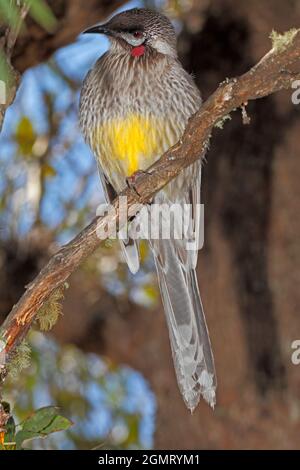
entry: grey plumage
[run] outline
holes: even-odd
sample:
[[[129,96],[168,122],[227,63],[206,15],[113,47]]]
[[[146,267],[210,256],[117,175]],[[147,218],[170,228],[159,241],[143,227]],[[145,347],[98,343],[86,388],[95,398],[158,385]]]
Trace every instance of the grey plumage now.
[[[102,181],[112,186],[117,193],[125,187],[128,168],[126,161],[114,157],[115,145],[106,126],[131,116],[143,116],[149,124],[150,139],[158,142],[157,154],[140,155],[137,168],[144,170],[181,137],[189,118],[201,105],[200,94],[192,79],[179,62],[176,50],[176,38],[173,26],[165,16],[151,10],[135,9],[117,15],[98,29],[111,37],[111,49],[99,59],[86,77],[82,90],[80,104],[80,124],[86,140],[94,152],[98,162]],[[167,322],[178,383],[186,404],[191,410],[195,408],[201,395],[214,407],[216,382],[213,358],[196,277],[197,250],[186,251],[186,240],[175,240],[151,239],[150,245],[154,255]],[[181,174],[155,197],[155,202],[162,204],[196,204],[200,202],[201,165],[196,163]],[[138,269],[138,248],[136,242],[130,242],[130,246],[122,246],[129,266],[133,272]],[[199,217],[196,213],[192,219],[189,241],[198,239]],[[131,55],[132,48],[140,46],[144,47],[142,56],[136,57]],[[97,25],[92,32],[98,30]]]

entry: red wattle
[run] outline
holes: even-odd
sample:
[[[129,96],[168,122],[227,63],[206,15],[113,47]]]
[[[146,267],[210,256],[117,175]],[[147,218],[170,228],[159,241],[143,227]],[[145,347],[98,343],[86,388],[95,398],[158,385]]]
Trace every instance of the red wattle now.
[[[138,57],[142,56],[145,52],[145,46],[143,45],[139,45],[141,46],[134,47],[131,52],[131,55],[134,57]]]

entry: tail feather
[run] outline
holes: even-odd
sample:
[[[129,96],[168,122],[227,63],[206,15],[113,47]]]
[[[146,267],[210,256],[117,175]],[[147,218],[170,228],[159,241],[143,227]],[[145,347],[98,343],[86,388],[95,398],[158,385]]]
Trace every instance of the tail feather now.
[[[159,243],[159,248],[152,243],[162,298],[167,321],[172,352],[178,383],[185,402],[188,408],[193,411],[197,405],[201,395],[214,408],[215,402],[216,378],[212,351],[197,282],[195,269],[187,269],[178,261],[173,244],[168,240],[156,240],[155,243]],[[159,251],[165,263],[160,263],[160,258],[156,255]]]
[[[124,259],[128,266],[128,267],[132,274],[136,274],[139,269],[140,265],[139,249],[138,242],[130,238],[127,240],[120,240],[119,239],[122,252]]]
[[[167,239],[160,237],[149,240],[154,256],[160,289],[168,327],[172,353],[178,384],[184,400],[188,408],[193,411],[197,405],[201,396],[214,408],[216,397],[216,377],[210,341],[201,300],[195,271],[198,253],[200,228],[200,215],[199,210],[200,198],[201,164],[195,164],[183,175],[183,191],[178,191],[178,178],[174,184],[174,188],[169,186],[166,192],[162,191],[155,196],[155,203],[166,204],[179,203],[183,205],[192,203],[193,211],[189,219],[189,227],[184,239],[177,238]],[[130,238],[126,241],[120,240],[123,253],[130,269],[133,273],[137,271],[139,267],[138,243]],[[174,221],[176,230],[180,234],[180,224],[176,217]],[[187,181],[191,182],[188,192],[185,187]],[[193,249],[187,249],[187,242],[192,243]]]

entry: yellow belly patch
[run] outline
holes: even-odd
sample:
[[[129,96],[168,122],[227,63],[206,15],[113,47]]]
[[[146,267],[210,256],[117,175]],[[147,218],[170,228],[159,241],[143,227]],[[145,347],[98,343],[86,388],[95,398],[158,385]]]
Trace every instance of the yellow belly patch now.
[[[134,114],[129,114],[126,118],[110,120],[107,123],[103,124],[93,132],[93,147],[97,150],[97,154],[104,171],[109,175],[112,173],[121,173],[119,177],[129,176],[139,169],[145,169],[169,147],[176,141],[176,136],[170,141],[167,130],[166,122],[163,122],[162,118],[150,117],[146,117]]]

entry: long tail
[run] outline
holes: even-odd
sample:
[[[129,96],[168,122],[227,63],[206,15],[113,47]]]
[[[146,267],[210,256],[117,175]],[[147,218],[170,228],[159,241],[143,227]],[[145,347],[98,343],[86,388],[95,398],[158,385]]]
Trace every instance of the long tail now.
[[[196,268],[199,243],[200,225],[200,215],[197,209],[200,203],[201,163],[196,163],[186,170],[182,180],[176,179],[173,186],[169,184],[168,189],[157,194],[155,198],[155,203],[171,205],[175,202],[181,204],[192,204],[193,212],[189,218],[189,229],[184,239],[165,239],[161,237],[149,240],[155,259],[160,289],[167,321],[172,352],[178,384],[184,400],[188,408],[193,411],[199,402],[201,395],[213,408],[216,401],[216,376],[212,351],[198,286],[195,268]],[[135,241],[129,239],[128,243],[121,242],[124,255],[131,271],[136,272],[139,266],[138,245]],[[195,248],[187,250],[186,241],[192,242]],[[180,221],[174,218],[175,225]]]
[[[171,240],[156,240],[151,242],[151,246],[154,253],[155,260],[163,303],[168,326],[172,352],[178,384],[187,407],[193,411],[199,402],[201,394],[213,408],[215,404],[216,378],[213,357],[206,323],[199,291],[195,269],[181,262],[176,251],[176,244]]]

